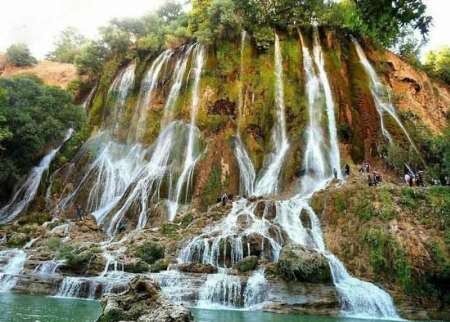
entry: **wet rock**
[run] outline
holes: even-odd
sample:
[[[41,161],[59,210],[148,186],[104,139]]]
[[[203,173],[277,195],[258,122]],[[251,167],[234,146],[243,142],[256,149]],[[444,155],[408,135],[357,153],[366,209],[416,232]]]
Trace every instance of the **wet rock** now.
[[[238,271],[242,273],[254,270],[257,266],[258,262],[258,258],[255,256],[248,256],[239,262],[235,264],[234,268],[238,270]]]
[[[149,271],[152,272],[156,273],[161,271],[166,270],[170,263],[170,262],[168,259],[164,258],[158,260],[149,267]]]
[[[331,273],[327,259],[323,255],[316,251],[299,246],[288,245],[283,248],[277,266],[277,270],[279,275],[286,280],[294,280],[315,283],[332,283]]]
[[[260,200],[262,201],[258,201],[255,210],[255,215],[261,218],[263,218],[263,217],[268,220],[272,220],[275,219],[276,215],[276,205],[274,201],[268,200]]]
[[[194,273],[211,274],[217,273],[217,268],[209,264],[197,263],[185,263],[183,264],[177,265],[177,269],[182,272],[190,273]]]
[[[137,321],[144,322],[148,321],[157,322],[188,322],[193,321],[192,316],[188,309],[182,306],[173,304],[169,302],[160,295],[160,288],[151,281],[143,277],[139,276],[134,278],[128,283],[127,290],[119,294],[109,294],[102,297],[102,303],[103,311],[97,322],[132,321]]]

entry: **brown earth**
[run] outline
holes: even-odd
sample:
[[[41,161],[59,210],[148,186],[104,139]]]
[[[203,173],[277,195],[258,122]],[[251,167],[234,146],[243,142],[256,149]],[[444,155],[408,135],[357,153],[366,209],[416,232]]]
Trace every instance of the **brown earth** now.
[[[44,60],[33,66],[27,67],[17,67],[8,65],[4,54],[0,54],[0,77],[9,77],[19,75],[29,74],[34,75],[42,79],[45,84],[53,86],[57,86],[66,89],[69,83],[79,78],[79,76],[75,66],[71,64],[55,62]]]

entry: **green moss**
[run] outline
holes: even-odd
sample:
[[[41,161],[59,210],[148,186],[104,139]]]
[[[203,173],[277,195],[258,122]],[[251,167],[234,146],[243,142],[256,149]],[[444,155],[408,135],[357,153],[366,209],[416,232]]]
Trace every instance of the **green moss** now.
[[[90,249],[77,248],[73,246],[69,245],[65,245],[60,247],[57,254],[57,258],[65,261],[65,266],[70,270],[80,271],[84,271],[86,267],[91,260],[95,255],[96,252]]]
[[[203,192],[202,201],[202,206],[206,207],[215,203],[217,199],[217,197],[221,195],[222,191],[221,176],[221,170],[220,165],[214,164],[209,175],[208,179]]]
[[[182,236],[181,237],[178,233],[179,226],[175,224],[171,223],[163,223],[160,228],[160,232],[165,236],[171,239],[173,239],[177,240],[181,238]]]

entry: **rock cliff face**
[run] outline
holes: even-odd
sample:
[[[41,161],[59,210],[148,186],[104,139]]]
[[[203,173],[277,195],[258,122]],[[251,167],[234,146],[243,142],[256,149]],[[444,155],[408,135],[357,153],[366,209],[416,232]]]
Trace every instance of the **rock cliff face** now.
[[[36,258],[34,266],[54,258],[64,261],[54,282],[45,287],[49,291],[56,283],[59,294],[64,285],[78,285],[81,276],[86,296],[98,297],[114,277],[120,271],[127,279],[137,273],[151,275],[161,286],[167,298],[186,304],[211,303],[248,308],[267,300],[260,308],[270,311],[338,315],[342,303],[329,262],[327,248],[345,263],[355,276],[381,285],[392,295],[402,315],[415,318],[427,316],[425,311],[411,309],[416,303],[434,317],[448,309],[448,302],[438,299],[445,291],[437,281],[447,282],[448,246],[445,241],[446,225],[439,232],[429,227],[439,222],[439,213],[423,224],[417,217],[431,209],[424,206],[413,215],[410,195],[417,191],[398,192],[398,179],[386,173],[386,186],[368,191],[355,165],[365,159],[381,165],[388,142],[381,123],[399,148],[410,151],[411,144],[398,124],[389,115],[381,119],[367,73],[361,63],[351,37],[344,32],[320,28],[317,34],[307,29],[278,35],[275,47],[263,52],[257,50],[251,39],[217,44],[208,48],[192,45],[161,53],[158,57],[111,60],[105,67],[89,110],[90,138],[76,156],[52,177],[50,188],[39,197],[32,210],[17,223],[0,228],[7,237],[5,241],[18,247],[35,237],[40,237],[27,252]],[[438,134],[446,127],[450,98],[449,88],[414,69],[394,55],[360,39],[363,48],[381,81],[391,89],[391,100],[397,110],[396,114],[414,141],[425,135],[414,128],[425,128],[425,134]],[[132,280],[128,293],[106,297],[103,321],[113,318],[146,321],[157,317],[140,317],[150,307],[159,318],[168,314],[173,321],[188,321],[188,315],[175,308],[173,312],[161,311],[165,303],[152,283]],[[341,164],[352,164],[352,175],[346,182],[337,184],[332,177],[341,177],[328,159],[333,133],[326,130],[333,112],[326,114],[327,98],[332,97]],[[329,81],[330,95],[313,96],[314,108],[323,110],[311,126],[315,113],[306,84],[326,93],[324,75]],[[424,188],[424,198],[434,207],[435,198],[444,200],[439,209],[448,210],[446,190],[438,197]],[[407,287],[424,273],[428,275],[429,283],[415,292]],[[263,193],[258,193],[258,181],[273,170],[273,179]],[[34,280],[25,278],[16,284],[16,289],[34,289]],[[75,208],[80,205],[86,210],[88,218],[75,223]],[[306,142],[311,130],[320,147],[312,153]],[[319,176],[322,170],[326,184],[321,186],[315,181],[302,180]],[[328,185],[327,189],[314,197],[311,209],[308,194]],[[306,153],[326,155],[326,161],[318,157],[308,164]],[[435,239],[433,261],[425,241]],[[317,61],[307,70],[307,49]],[[41,227],[49,212],[59,218]],[[433,294],[429,301],[419,301],[420,294]],[[279,155],[282,163],[277,174],[273,169]],[[320,244],[322,227],[325,245]],[[304,197],[295,199],[300,190]],[[280,202],[290,198],[292,204]]]

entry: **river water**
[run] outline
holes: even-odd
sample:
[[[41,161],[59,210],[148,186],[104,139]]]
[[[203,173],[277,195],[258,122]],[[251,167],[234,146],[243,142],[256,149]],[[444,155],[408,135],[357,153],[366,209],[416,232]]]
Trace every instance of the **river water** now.
[[[101,307],[99,301],[89,300],[68,299],[49,297],[13,294],[9,293],[0,293],[0,322],[95,322],[101,312]],[[368,319],[361,320],[348,318],[328,317],[322,317],[305,315],[283,314],[276,314],[257,311],[217,310],[191,309],[196,322],[306,322],[367,322],[374,321],[381,322],[384,320],[376,319],[372,320]]]

